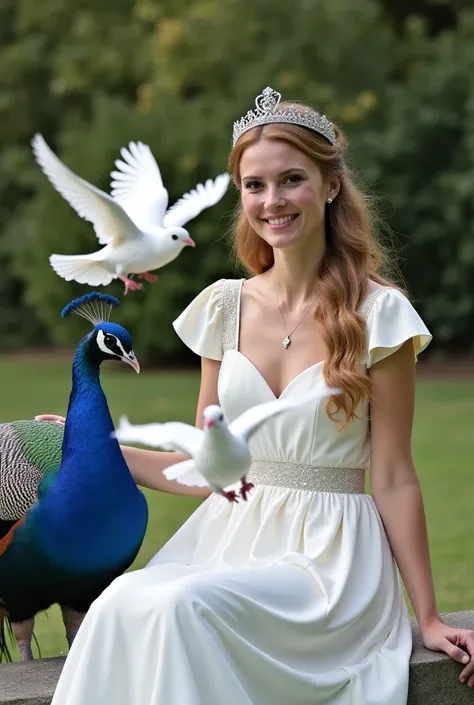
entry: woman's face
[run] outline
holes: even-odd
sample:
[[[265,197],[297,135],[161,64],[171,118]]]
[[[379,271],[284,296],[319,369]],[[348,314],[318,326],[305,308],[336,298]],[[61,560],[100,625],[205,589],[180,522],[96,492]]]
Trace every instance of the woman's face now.
[[[328,183],[324,180],[317,164],[299,149],[282,140],[263,139],[244,149],[240,162],[241,196],[244,211],[253,229],[261,237],[273,248],[314,247],[316,239],[324,238],[324,222],[326,202],[329,196],[334,196]]]

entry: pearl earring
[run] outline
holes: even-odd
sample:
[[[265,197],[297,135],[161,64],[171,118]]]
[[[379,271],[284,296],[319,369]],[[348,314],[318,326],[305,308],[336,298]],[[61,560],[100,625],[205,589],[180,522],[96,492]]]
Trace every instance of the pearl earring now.
[[[327,201],[328,204],[330,204],[334,201],[333,200],[330,196]]]

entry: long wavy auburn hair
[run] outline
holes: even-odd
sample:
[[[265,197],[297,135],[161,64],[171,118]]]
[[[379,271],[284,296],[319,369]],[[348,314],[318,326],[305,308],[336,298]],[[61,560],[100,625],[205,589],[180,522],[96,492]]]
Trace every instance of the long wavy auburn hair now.
[[[377,219],[371,198],[356,186],[345,162],[346,140],[341,130],[336,125],[336,142],[334,146],[317,133],[298,125],[279,123],[253,128],[242,135],[229,155],[228,168],[236,187],[240,190],[240,160],[245,149],[261,140],[282,140],[297,148],[317,163],[324,178],[340,177],[340,190],[332,204],[326,206],[325,224],[326,236],[326,250],[317,274],[318,300],[314,318],[322,333],[327,352],[323,368],[323,375],[327,383],[342,390],[340,395],[331,398],[326,409],[329,417],[343,422],[342,426],[355,417],[358,404],[365,399],[370,400],[370,379],[360,366],[366,343],[366,322],[359,309],[367,293],[368,278],[382,285],[397,287],[388,273],[387,253],[377,242],[375,235]],[[249,274],[262,274],[274,265],[273,248],[258,235],[250,225],[240,202],[237,207],[232,230],[234,250],[237,258]],[[398,274],[392,262],[390,269]],[[291,105],[286,101],[281,108]]]

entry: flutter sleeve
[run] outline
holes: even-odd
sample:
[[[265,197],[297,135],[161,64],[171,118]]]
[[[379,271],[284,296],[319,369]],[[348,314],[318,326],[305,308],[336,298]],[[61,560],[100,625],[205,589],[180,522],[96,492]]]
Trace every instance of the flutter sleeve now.
[[[366,367],[370,367],[397,351],[406,341],[411,340],[416,361],[420,353],[425,350],[432,340],[432,336],[421,318],[405,295],[395,289],[386,287],[375,299],[367,319],[367,330],[368,328]]]
[[[208,286],[195,297],[187,307],[173,323],[174,329],[183,342],[197,355],[215,360],[222,360],[223,356],[222,339],[222,306],[223,290],[225,279],[221,279]]]

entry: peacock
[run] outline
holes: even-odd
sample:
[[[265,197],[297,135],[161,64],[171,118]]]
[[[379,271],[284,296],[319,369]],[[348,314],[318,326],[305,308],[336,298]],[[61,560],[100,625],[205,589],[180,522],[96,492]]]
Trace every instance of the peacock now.
[[[9,659],[5,628],[8,623],[16,641],[23,661],[31,660],[35,615],[55,604],[60,605],[67,639],[70,646],[90,605],[112,581],[129,567],[139,552],[147,527],[148,510],[145,498],[133,479],[117,441],[112,435],[114,429],[106,398],[100,383],[100,364],[106,360],[122,360],[139,372],[139,365],[133,351],[131,335],[121,326],[109,321],[110,311],[120,303],[114,296],[93,292],[72,301],[61,311],[62,318],[75,313],[89,320],[94,327],[79,343],[73,359],[72,383],[65,425],[49,421],[17,421],[0,426],[0,622],[0,656]]]

